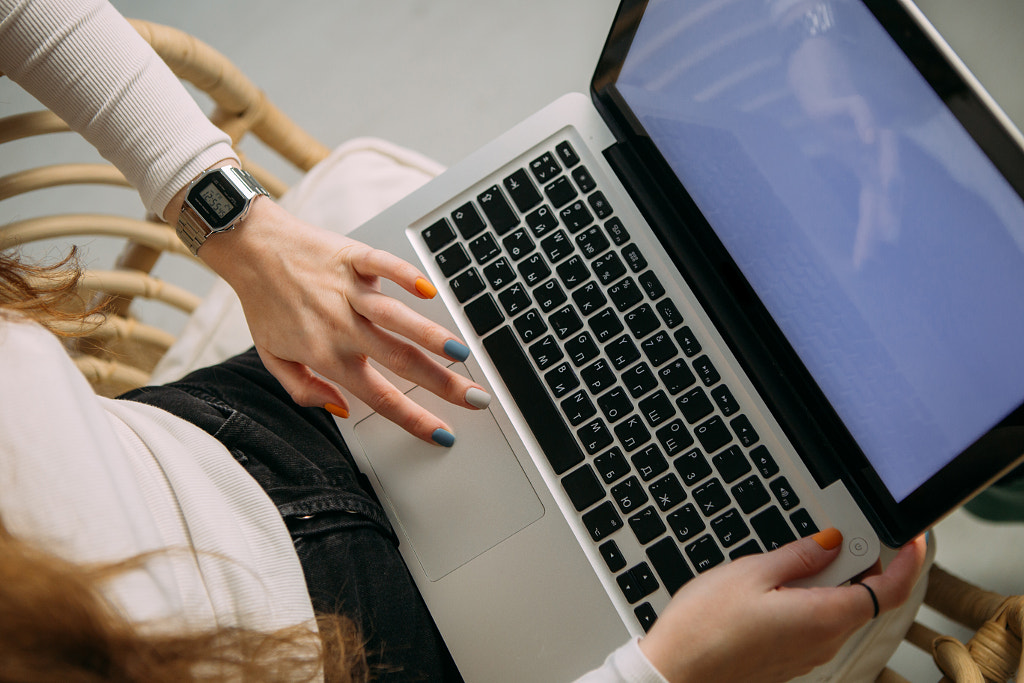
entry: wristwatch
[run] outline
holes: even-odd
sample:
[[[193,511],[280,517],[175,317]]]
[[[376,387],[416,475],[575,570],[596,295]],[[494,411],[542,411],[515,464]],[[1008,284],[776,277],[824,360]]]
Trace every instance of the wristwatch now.
[[[225,166],[206,171],[189,184],[175,232],[195,256],[209,236],[233,229],[244,219],[255,199],[261,195],[270,195],[251,174],[237,167]]]

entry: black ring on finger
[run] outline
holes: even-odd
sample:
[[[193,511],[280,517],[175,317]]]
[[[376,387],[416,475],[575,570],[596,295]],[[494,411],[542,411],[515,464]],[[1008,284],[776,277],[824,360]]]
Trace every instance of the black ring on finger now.
[[[859,585],[867,590],[871,598],[873,604],[874,612],[872,619],[877,618],[880,612],[880,606],[877,597],[875,593],[871,587],[864,583],[859,583]]]

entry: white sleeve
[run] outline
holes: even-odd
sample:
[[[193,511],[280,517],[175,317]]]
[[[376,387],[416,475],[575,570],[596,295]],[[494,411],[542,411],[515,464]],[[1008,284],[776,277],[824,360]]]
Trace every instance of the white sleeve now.
[[[610,654],[601,667],[590,672],[575,681],[575,683],[669,683],[649,661],[639,648],[639,638],[634,638]]]
[[[219,160],[236,158],[227,135],[214,126],[163,61],[107,0],[0,0],[0,70],[68,123],[116,166],[139,192],[147,209],[159,216],[171,198],[193,178]]]

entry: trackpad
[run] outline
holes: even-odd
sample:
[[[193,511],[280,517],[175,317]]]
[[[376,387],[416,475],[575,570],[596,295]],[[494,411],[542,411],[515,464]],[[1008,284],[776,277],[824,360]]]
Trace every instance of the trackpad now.
[[[416,387],[407,392],[410,398],[448,423],[456,434],[456,442],[450,449],[428,444],[412,436],[390,421],[376,414],[359,422],[353,429],[384,492],[383,503],[391,508],[395,520],[408,539],[427,577],[436,581],[543,516],[545,510],[489,410],[469,410],[454,406],[422,388]],[[458,364],[451,368],[468,377],[465,366]]]

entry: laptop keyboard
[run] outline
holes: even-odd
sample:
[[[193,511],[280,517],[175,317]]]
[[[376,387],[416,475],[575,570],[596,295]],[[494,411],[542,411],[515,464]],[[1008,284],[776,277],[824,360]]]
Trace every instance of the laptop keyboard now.
[[[642,627],[648,630],[657,617],[652,596],[663,587],[669,596],[697,574],[730,559],[771,549],[818,530],[718,371],[623,223],[570,143],[564,140],[420,232],[527,422],[585,527]]]

